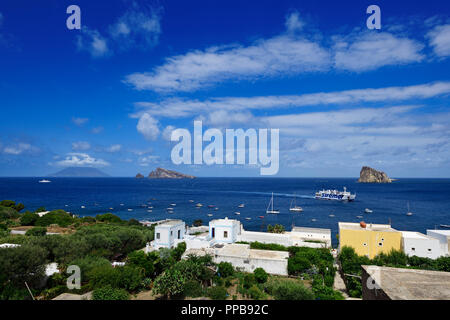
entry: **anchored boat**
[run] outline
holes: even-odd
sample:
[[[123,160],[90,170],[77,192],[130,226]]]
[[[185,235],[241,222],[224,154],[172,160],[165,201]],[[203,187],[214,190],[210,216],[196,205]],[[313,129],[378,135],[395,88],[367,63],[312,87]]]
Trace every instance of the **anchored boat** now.
[[[274,210],[273,203],[274,202],[273,199],[273,191],[272,194],[271,200],[267,208],[266,213],[269,214],[277,214],[281,212],[278,210]],[[270,211],[269,209],[270,207]]]
[[[303,211],[302,207],[296,205],[296,196],[294,193],[294,198],[291,202],[291,205],[289,210],[295,212],[301,212]],[[292,203],[294,203],[294,206],[292,206]]]

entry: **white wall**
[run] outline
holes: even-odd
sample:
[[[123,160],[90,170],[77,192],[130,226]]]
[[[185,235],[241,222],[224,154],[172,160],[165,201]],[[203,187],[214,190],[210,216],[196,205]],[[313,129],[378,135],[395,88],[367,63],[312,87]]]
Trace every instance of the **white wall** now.
[[[226,256],[218,254],[214,257],[214,263],[227,262],[232,264],[234,268],[238,268],[243,271],[248,272],[253,272],[257,268],[263,268],[267,273],[277,275],[282,275],[287,276],[288,274],[287,269],[288,261],[287,259],[281,260],[271,260],[251,258],[236,257]]]
[[[440,247],[441,253],[443,256],[449,255],[449,239],[445,232],[438,232],[441,230],[427,230],[427,235],[434,238],[439,240]]]
[[[242,231],[240,235],[237,236],[237,241],[248,242],[254,242],[267,243],[265,244],[272,243],[277,244],[285,246],[291,246],[292,242],[288,234],[281,234],[262,232]]]
[[[440,245],[438,240],[433,238],[422,238],[402,237],[402,248],[406,255],[411,256],[415,256],[434,259],[438,258],[441,254]]]
[[[155,238],[152,244],[157,248],[163,247],[170,248],[174,246],[176,240],[184,238],[185,234],[185,222],[181,222],[175,225],[169,224],[163,224],[155,226]],[[180,236],[178,238],[178,232]],[[157,238],[159,233],[159,239]]]
[[[237,241],[237,237],[240,232],[240,222],[236,220],[220,219],[210,221],[209,226],[209,237],[217,243],[232,243]],[[214,230],[214,238],[213,235],[213,228]],[[224,236],[226,232],[226,237]]]

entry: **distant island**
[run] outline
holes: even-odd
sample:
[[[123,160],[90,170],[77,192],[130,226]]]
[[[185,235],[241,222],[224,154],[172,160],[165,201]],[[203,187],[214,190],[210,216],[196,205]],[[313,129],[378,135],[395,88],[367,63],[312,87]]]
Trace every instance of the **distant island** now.
[[[392,181],[393,180],[389,178],[385,172],[379,171],[369,167],[366,166],[362,167],[362,168],[360,172],[360,177],[357,182],[364,183],[391,183]]]
[[[48,175],[50,177],[93,177],[91,178],[98,177],[108,177],[110,176],[103,172],[98,169],[89,167],[69,167],[62,170],[52,174]]]
[[[145,178],[143,177],[145,176],[140,173],[138,173],[135,177],[135,178],[140,179]]]
[[[148,178],[155,179],[194,179],[195,177],[190,175],[186,175],[172,170],[168,170],[163,168],[157,168],[157,169],[153,171],[149,174]]]

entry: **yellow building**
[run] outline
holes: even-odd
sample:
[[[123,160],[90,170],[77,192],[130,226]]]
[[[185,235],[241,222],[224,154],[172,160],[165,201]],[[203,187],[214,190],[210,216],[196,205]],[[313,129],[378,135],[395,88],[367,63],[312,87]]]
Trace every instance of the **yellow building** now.
[[[355,223],[339,222],[339,248],[346,246],[352,247],[358,255],[366,256],[372,259],[380,253],[389,253],[392,249],[397,250],[401,250],[402,233],[394,229],[390,225],[376,224]]]

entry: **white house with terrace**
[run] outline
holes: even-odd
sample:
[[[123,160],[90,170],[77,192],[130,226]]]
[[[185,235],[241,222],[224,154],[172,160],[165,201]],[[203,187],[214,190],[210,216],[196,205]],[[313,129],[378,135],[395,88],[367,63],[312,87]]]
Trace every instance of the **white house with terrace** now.
[[[155,225],[155,239],[144,248],[146,252],[163,248],[173,248],[182,242],[186,242],[186,251],[183,257],[190,255],[211,255],[216,263],[229,262],[234,266],[248,272],[253,272],[256,268],[261,267],[268,273],[280,275],[287,275],[288,252],[284,251],[262,250],[251,249],[249,244],[237,244],[236,242],[250,242],[273,243],[285,246],[304,246],[316,248],[331,246],[331,230],[327,229],[303,228],[295,227],[292,231],[281,234],[246,231],[238,220],[225,218],[223,219],[216,219],[209,222],[209,227],[204,226],[188,228],[182,220],[168,220]]]

